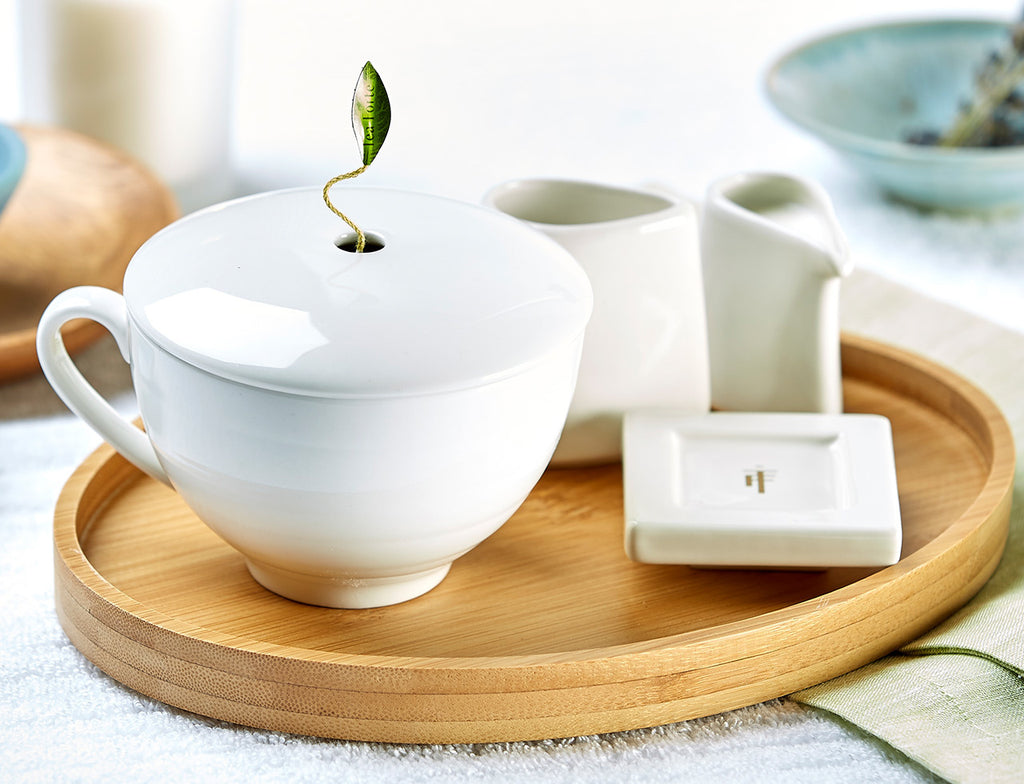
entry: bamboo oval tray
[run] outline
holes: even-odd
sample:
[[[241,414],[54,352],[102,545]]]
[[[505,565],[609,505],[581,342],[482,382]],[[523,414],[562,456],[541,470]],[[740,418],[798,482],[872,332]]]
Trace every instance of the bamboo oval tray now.
[[[134,158],[103,143],[65,129],[23,125],[15,128],[26,144],[27,160],[26,170],[0,220],[0,383],[39,371],[35,345],[36,326],[46,305],[61,291],[72,286],[91,284],[119,290],[128,262],[144,241],[179,215],[172,192]],[[105,331],[94,322],[77,318],[61,330],[68,350],[73,354],[96,340]]]
[[[84,654],[119,682],[169,704],[215,718],[252,726],[335,738],[404,742],[479,742],[571,736],[645,727],[716,713],[790,693],[864,665],[919,635],[966,602],[993,573],[1006,539],[1014,464],[1013,437],[993,402],[963,379],[917,356],[848,336],[842,345],[847,410],[885,414],[893,424],[904,531],[903,560],[882,570],[834,569],[816,572],[713,571],[632,563],[624,556],[620,466],[547,472],[518,513],[495,535],[461,559],[438,589],[402,605],[366,610],[332,610],[292,603],[264,590],[249,577],[240,557],[195,518],[176,496],[103,446],[75,471],[59,499],[55,517],[56,605],[65,633]]]

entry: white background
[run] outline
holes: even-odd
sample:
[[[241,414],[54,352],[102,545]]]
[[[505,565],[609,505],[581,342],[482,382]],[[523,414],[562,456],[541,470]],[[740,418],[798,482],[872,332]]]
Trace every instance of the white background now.
[[[239,0],[234,152],[241,193],[293,185],[318,184],[359,164],[359,151],[349,126],[351,91],[363,63],[371,59],[387,85],[393,108],[392,129],[381,154],[359,184],[407,187],[476,202],[492,183],[528,175],[561,176],[627,185],[658,182],[698,197],[713,179],[741,170],[778,169],[819,180],[832,195],[857,263],[1024,332],[1024,217],[984,219],[927,215],[888,201],[831,153],[775,114],[761,90],[765,69],[784,49],[824,31],[872,20],[932,15],[1016,17],[1020,7],[1009,0],[948,1],[892,0],[763,2],[756,0],[634,0],[598,4],[591,0],[525,0],[485,4],[468,0],[341,2],[322,0]],[[0,122],[20,119],[15,0],[0,0]]]

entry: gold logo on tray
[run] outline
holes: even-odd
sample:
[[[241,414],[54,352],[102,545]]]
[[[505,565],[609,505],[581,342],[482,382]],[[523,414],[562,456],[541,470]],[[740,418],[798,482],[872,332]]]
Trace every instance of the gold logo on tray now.
[[[765,493],[766,484],[774,480],[776,471],[771,469],[756,468],[744,471],[744,478],[746,487],[753,487],[756,481],[757,491],[760,495]]]

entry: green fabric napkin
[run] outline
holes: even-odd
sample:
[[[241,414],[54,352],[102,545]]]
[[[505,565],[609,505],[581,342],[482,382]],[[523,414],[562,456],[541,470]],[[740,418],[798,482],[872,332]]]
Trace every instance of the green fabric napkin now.
[[[999,567],[988,583],[966,606],[931,631],[894,654],[844,676],[792,695],[796,701],[829,711],[875,735],[939,775],[955,782],[1024,782],[1024,470],[1016,474],[1008,543]],[[957,370],[991,395],[1010,423],[1018,447],[1024,444],[1024,335],[1018,335],[865,274],[854,276],[844,293],[844,327],[916,350]],[[1024,464],[1024,456],[1018,451],[1018,465]]]

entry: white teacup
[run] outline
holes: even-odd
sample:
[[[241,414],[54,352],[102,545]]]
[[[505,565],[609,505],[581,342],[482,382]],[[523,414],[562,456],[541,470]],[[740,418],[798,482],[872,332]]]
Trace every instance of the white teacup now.
[[[347,228],[328,210],[316,188],[263,194],[194,213],[157,234],[138,251],[125,274],[124,296],[92,286],[65,291],[47,308],[38,330],[38,351],[45,374],[65,402],[129,460],[178,491],[200,519],[242,553],[253,576],[268,589],[302,602],[339,607],[368,607],[394,603],[422,594],[442,580],[452,561],[495,531],[520,505],[541,475],[556,445],[572,395],[584,330],[591,308],[591,289],[580,267],[557,244],[490,210],[423,195],[380,190],[347,189],[335,198],[382,249],[357,255],[341,248]],[[111,331],[130,366],[146,434],[121,418],[85,381],[67,356],[59,326],[76,317],[93,318]]]
[[[645,408],[668,408],[689,413],[708,412],[710,405],[707,333],[699,242],[699,220],[695,206],[677,196],[568,180],[524,179],[499,185],[486,194],[483,202],[540,230],[569,250],[586,272],[594,289],[594,313],[587,327],[577,386],[563,434],[552,461],[553,465],[580,465],[614,461],[620,458],[623,412]]]

